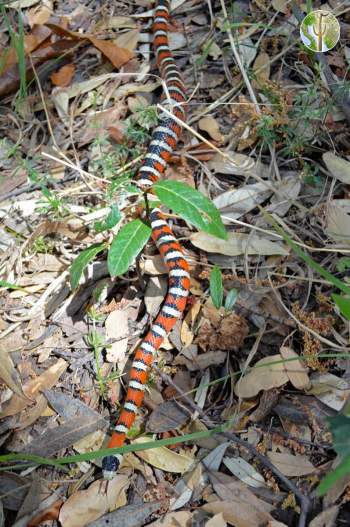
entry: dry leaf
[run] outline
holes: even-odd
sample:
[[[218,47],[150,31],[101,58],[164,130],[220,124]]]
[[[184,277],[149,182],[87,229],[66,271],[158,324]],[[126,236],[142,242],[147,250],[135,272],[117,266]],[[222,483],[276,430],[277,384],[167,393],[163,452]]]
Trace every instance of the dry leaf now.
[[[144,299],[147,312],[153,319],[157,314],[166,294],[168,287],[168,279],[163,276],[151,276],[148,282],[145,293],[145,299]]]
[[[307,369],[303,363],[299,359],[299,357],[296,352],[290,348],[283,345],[280,349],[280,353],[282,357],[288,361],[284,363],[284,367],[286,371],[288,377],[290,381],[294,387],[301,390],[306,389],[310,386],[310,381],[307,373]],[[294,358],[297,360],[289,360]]]
[[[190,467],[194,460],[192,456],[187,453],[177,453],[165,447],[158,447],[153,449],[149,449],[142,451],[135,452],[136,455],[151,465],[164,471],[178,473],[185,473]],[[150,442],[150,437],[139,437],[131,443],[134,444],[140,444]]]
[[[117,44],[119,48],[121,48],[127,50],[131,53],[136,49],[138,43],[139,37],[139,29],[133,29],[124,33],[123,33],[115,39],[115,44]]]
[[[181,329],[180,335],[181,337],[181,341],[184,347],[189,346],[193,341],[194,337],[193,328],[196,321],[201,308],[201,303],[198,301],[193,304],[188,312],[185,317],[182,324]]]
[[[216,119],[211,116],[208,116],[201,118],[198,123],[199,129],[204,131],[207,132],[210,137],[214,140],[220,143],[222,143],[224,140],[223,136],[220,132],[219,128],[219,124],[216,120]]]
[[[22,390],[21,382],[8,351],[6,351],[1,344],[0,347],[0,379],[16,394],[21,398],[26,398],[26,397]]]
[[[51,75],[51,79],[52,83],[56,86],[63,87],[69,86],[73,77],[75,71],[75,67],[74,64],[68,64],[63,66],[56,72],[55,72]]]
[[[188,511],[179,511],[177,512],[170,512],[158,520],[155,521],[148,524],[148,527],[190,527],[193,525],[192,520],[192,512]]]
[[[269,79],[271,66],[270,63],[270,57],[266,52],[262,51],[256,58],[253,65],[253,70],[255,74],[256,80],[254,79],[251,84],[257,89],[262,88],[267,80]]]
[[[243,503],[238,506],[234,503],[226,501],[213,501],[202,506],[202,509],[209,513],[216,514],[222,513],[223,517],[227,523],[235,527],[265,527],[267,522],[273,519],[269,513],[257,510],[250,504]]]
[[[350,200],[342,199],[330,201],[327,211],[327,218],[326,233],[337,242],[344,243],[350,244]]]
[[[228,475],[221,472],[215,472],[211,471],[209,475],[212,486],[218,496],[224,501],[235,503],[238,508],[242,504],[247,504],[255,510],[270,513],[274,508],[274,506],[258,498],[247,486],[231,476]]]
[[[255,163],[254,159],[244,154],[234,152],[230,152],[230,156],[232,161],[228,159],[224,159],[221,154],[216,154],[208,163],[208,168],[218,173],[230,175],[244,175],[255,167]]]
[[[309,527],[334,527],[339,511],[339,505],[334,505],[334,506],[327,509],[323,511],[319,514],[309,523]]]
[[[290,380],[285,370],[282,357],[279,353],[259,360],[249,372],[236,383],[234,390],[237,396],[243,398],[251,398],[257,395],[262,390],[268,390],[279,387],[285,384]]]
[[[271,462],[285,475],[289,477],[294,477],[307,475],[312,473],[316,470],[315,468],[306,456],[298,455],[294,455],[287,453],[282,453],[270,451],[267,454]]]
[[[24,399],[15,394],[13,396],[8,403],[3,404],[3,410],[0,415],[1,418],[14,415],[28,406],[33,401],[40,391],[53,387],[56,383],[62,374],[68,367],[68,363],[62,359],[57,359],[59,360],[38,377],[30,381],[23,386],[23,392],[29,399]]]
[[[226,527],[227,524],[223,517],[223,514],[221,513],[217,513],[219,514],[216,514],[210,519],[205,523],[205,527]]]
[[[127,476],[119,474],[109,481],[105,491],[101,491],[101,481],[96,481],[91,484],[88,489],[77,492],[70,496],[63,505],[60,512],[59,519],[62,527],[82,527],[95,520],[107,512],[121,507],[127,503],[126,492],[130,483]]]
[[[277,11],[280,11],[286,14],[288,12],[290,0],[272,0],[272,4],[273,8]]]
[[[263,476],[251,465],[240,456],[234,458],[228,457],[224,457],[223,461],[225,465],[230,471],[230,472],[244,483],[249,486],[256,488],[260,487],[265,486],[265,481]]]
[[[341,158],[341,157],[337,156],[331,152],[327,152],[322,155],[323,160],[331,174],[335,178],[342,182],[342,183],[350,185],[350,162]]]
[[[350,389],[347,381],[336,376],[336,375],[329,373],[314,373],[311,378],[311,387],[308,391],[309,394],[312,394],[323,403],[334,410],[339,411],[342,409],[347,400],[350,395]]]
[[[214,205],[218,208],[223,216],[224,223],[231,223],[225,219],[225,217],[233,219],[237,219],[256,207],[256,206],[264,201],[272,194],[272,190],[268,189],[266,185],[262,183],[256,183],[243,186],[238,189],[233,189],[223,193],[216,197],[213,201]]]
[[[128,313],[126,309],[125,310],[119,309],[121,310],[115,310],[109,314],[105,322],[106,336],[105,334],[106,340],[111,342],[107,349],[107,354],[106,358],[108,362],[117,363],[120,370],[122,371],[126,361],[126,355],[128,344],[129,327],[128,324]]]
[[[234,232],[228,232],[228,240],[223,240],[201,231],[200,231],[191,235],[190,239],[193,245],[198,248],[210,253],[218,253],[228,256],[251,255],[279,255],[288,256],[288,251],[281,244],[270,240],[256,234],[245,234]]]

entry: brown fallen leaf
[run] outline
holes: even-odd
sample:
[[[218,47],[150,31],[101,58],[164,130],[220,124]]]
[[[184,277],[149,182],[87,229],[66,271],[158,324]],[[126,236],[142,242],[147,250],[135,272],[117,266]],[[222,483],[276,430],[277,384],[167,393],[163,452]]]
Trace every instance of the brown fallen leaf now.
[[[0,348],[0,378],[18,397],[26,399],[26,396],[23,392],[20,379],[9,354],[1,345]]]
[[[44,46],[31,53],[32,63],[27,57],[25,64],[27,81],[31,80],[34,76],[33,71],[33,66],[36,67],[49,60],[59,57],[64,53],[67,55],[70,50],[77,48],[77,44],[75,41],[64,39]],[[6,70],[8,71],[0,73],[0,96],[6,95],[13,92],[19,87],[20,81],[20,73],[17,64],[13,64]]]
[[[339,511],[339,505],[335,505],[323,511],[319,514],[309,523],[309,527],[334,527]]]
[[[292,349],[286,346],[282,346],[280,349],[280,354],[287,362],[284,363],[284,367],[286,371],[288,378],[295,388],[302,390],[310,387],[311,383],[307,373],[307,369],[305,366],[298,358],[299,357],[296,352]],[[289,360],[294,358],[297,360]]]
[[[199,129],[204,131],[214,140],[220,143],[223,143],[224,139],[223,135],[220,133],[219,128],[219,124],[214,117],[210,116],[206,116],[206,117],[201,118],[198,123]]]
[[[74,64],[68,64],[63,66],[56,72],[55,72],[51,75],[51,79],[52,83],[56,86],[63,87],[70,85],[72,79],[75,71],[75,67]]]
[[[57,520],[58,518],[60,509],[63,503],[63,500],[59,499],[52,504],[33,518],[30,521],[27,525],[27,527],[36,527],[44,522],[52,520]]]
[[[49,28],[61,37],[69,37],[75,40],[88,40],[95,48],[100,50],[105,57],[109,59],[112,64],[118,69],[129,61],[133,57],[133,53],[127,49],[121,47],[109,40],[98,39],[94,36],[90,34],[71,31],[55,24],[48,23],[47,26]]]
[[[170,512],[158,520],[155,521],[148,524],[148,527],[190,527],[192,524],[192,518],[193,514],[189,511],[177,511],[175,512]]]
[[[213,501],[202,506],[202,509],[210,513],[215,514],[222,513],[224,520],[235,527],[265,527],[267,522],[273,520],[272,516],[267,512],[255,509],[251,504],[241,503],[238,508],[237,504],[230,501]]]
[[[127,502],[126,492],[130,483],[126,475],[118,474],[113,480],[109,481],[104,492],[101,492],[101,481],[95,481],[85,490],[79,491],[70,496],[61,508],[59,518],[62,527],[83,527],[89,523],[97,519],[108,511],[112,511],[125,505]]]
[[[183,473],[187,471],[194,461],[193,456],[186,452],[182,452],[178,453],[173,451],[166,447],[161,446],[161,447],[154,448],[141,451],[135,452],[136,455],[151,465],[165,471],[175,473]],[[149,438],[142,436],[134,440],[131,444],[140,444],[149,442]]]
[[[282,356],[280,354],[276,354],[259,360],[249,372],[236,383],[234,390],[237,396],[243,398],[250,398],[254,397],[262,390],[269,390],[286,384],[289,380],[289,378],[284,368]]]
[[[253,65],[253,70],[255,74],[256,78],[252,82],[253,87],[257,89],[261,88],[268,79],[269,79],[271,66],[270,65],[270,57],[266,52],[262,51],[256,58]]]
[[[194,333],[193,328],[196,321],[201,308],[201,303],[198,301],[193,304],[188,312],[185,317],[182,324],[181,329],[180,335],[181,337],[181,341],[184,347],[189,346],[193,341],[194,337]]]
[[[271,451],[267,453],[268,457],[273,464],[285,475],[289,477],[294,477],[306,475],[313,473],[316,469],[315,468],[306,456],[298,455],[294,455],[287,453],[273,452]]]
[[[68,367],[68,363],[62,359],[58,359],[56,363],[54,364],[38,377],[30,381],[23,386],[23,392],[28,399],[21,397],[16,394],[7,402],[3,405],[3,409],[0,414],[0,418],[7,417],[18,413],[31,404],[40,391],[50,388],[54,385],[62,374]]]
[[[31,33],[24,36],[24,52],[25,56],[27,56],[39,47],[51,34],[51,30],[47,27],[42,25],[39,25],[34,27],[33,31]],[[1,73],[5,73],[11,66],[18,63],[18,55],[15,47],[8,49],[5,56],[7,58],[2,66]]]

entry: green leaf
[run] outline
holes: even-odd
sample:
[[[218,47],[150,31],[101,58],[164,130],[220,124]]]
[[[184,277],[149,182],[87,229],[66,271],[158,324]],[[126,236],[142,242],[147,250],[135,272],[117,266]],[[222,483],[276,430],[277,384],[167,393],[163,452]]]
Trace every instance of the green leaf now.
[[[221,219],[220,213],[210,200],[198,191],[183,183],[176,181],[159,181],[152,186],[155,193],[161,201],[164,204],[185,219],[185,220],[199,229],[222,239],[227,239],[227,233]]]
[[[230,290],[225,299],[225,306],[224,306],[226,311],[231,311],[233,307],[237,300],[238,296],[238,290],[234,288]]]
[[[329,422],[333,438],[333,447],[342,460],[340,464],[323,479],[317,490],[318,494],[322,495],[339,479],[346,474],[350,473],[350,418],[342,414],[339,414],[326,420]]]
[[[115,205],[112,205],[109,213],[105,219],[104,220],[95,222],[95,223],[94,227],[97,232],[102,232],[106,230],[112,229],[121,219],[121,215],[119,210],[118,209]]]
[[[12,283],[4,280],[0,280],[0,287],[3,287],[9,289],[17,290],[25,292],[28,292],[27,289]]]
[[[216,308],[219,309],[221,308],[223,301],[223,294],[224,294],[221,270],[218,266],[214,266],[210,274],[210,295],[213,303]]]
[[[322,497],[338,480],[350,472],[350,455],[344,459],[340,464],[323,479],[317,489],[317,494]]]
[[[336,265],[336,267],[338,272],[343,272],[350,268],[350,258],[348,257],[343,257],[339,259]]]
[[[105,243],[99,243],[91,246],[81,252],[71,265],[70,270],[70,280],[71,288],[74,289],[78,286],[82,274],[87,265],[94,259],[96,255],[104,250],[106,246]]]
[[[340,311],[341,314],[348,320],[350,320],[350,297],[347,297],[343,296],[333,293],[331,296],[334,301],[338,307]]]
[[[112,277],[121,275],[125,273],[135,258],[143,248],[147,242],[151,234],[151,228],[138,219],[136,219],[123,227],[114,238],[108,253],[108,268],[109,272]]]

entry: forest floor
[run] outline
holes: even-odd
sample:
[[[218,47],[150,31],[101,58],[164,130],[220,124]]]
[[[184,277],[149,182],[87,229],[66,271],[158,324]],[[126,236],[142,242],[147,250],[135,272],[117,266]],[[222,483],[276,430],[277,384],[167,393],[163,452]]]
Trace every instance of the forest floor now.
[[[165,174],[168,191],[157,194],[190,264],[191,286],[186,312],[158,351],[147,382],[145,401],[128,436],[128,448],[117,476],[105,487],[100,461],[124,399],[133,353],[164,301],[168,280],[166,267],[150,238],[146,219],[139,220],[145,202],[133,182],[157,122],[163,89],[154,60],[151,31],[153,6],[148,0],[134,2],[87,0],[17,0],[0,4],[0,217],[0,342],[1,416],[0,526],[144,526],[326,527],[350,525],[350,424],[348,400],[350,393],[350,70],[350,7],[348,1],[242,0],[175,0],[170,21],[170,46],[185,83],[188,97],[186,125]],[[300,26],[307,12],[321,8],[337,16],[341,36],[333,49],[319,54],[302,44]],[[227,238],[205,227],[209,216],[220,233],[225,224]],[[323,31],[314,20],[315,35]],[[338,38],[336,25],[330,37]]]

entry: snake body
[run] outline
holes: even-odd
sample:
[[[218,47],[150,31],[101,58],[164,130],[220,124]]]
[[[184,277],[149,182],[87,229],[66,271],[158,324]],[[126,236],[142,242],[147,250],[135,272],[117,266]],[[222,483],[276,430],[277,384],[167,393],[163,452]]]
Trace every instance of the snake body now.
[[[190,285],[189,269],[180,244],[176,239],[161,211],[155,207],[150,213],[149,217],[152,230],[152,237],[169,271],[168,292],[160,311],[149,331],[136,351],[130,372],[128,388],[124,405],[107,448],[123,447],[127,434],[135,419],[138,409],[142,404],[149,370],[155,353],[182,314],[185,308]],[[185,120],[185,87],[169,47],[168,38],[169,0],[158,0],[153,20],[154,48],[159,72],[165,87],[164,106],[168,106],[174,116],[181,120]],[[150,144],[137,178],[139,187],[146,193],[164,172],[172,152],[176,145],[182,130],[177,120],[163,114],[160,118],[159,124],[154,130]],[[119,466],[121,459],[121,455],[109,455],[103,459],[102,466],[104,478],[109,479],[113,478]]]

